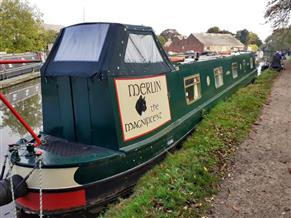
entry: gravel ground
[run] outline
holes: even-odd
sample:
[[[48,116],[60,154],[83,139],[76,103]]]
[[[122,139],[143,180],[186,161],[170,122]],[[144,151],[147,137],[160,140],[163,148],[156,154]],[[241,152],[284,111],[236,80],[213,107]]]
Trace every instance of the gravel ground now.
[[[260,217],[269,218],[286,217],[291,218],[291,64],[286,65],[287,70],[280,73],[273,86],[268,102],[265,106],[260,117],[254,125],[248,139],[240,145],[235,155],[234,160],[229,168],[228,175],[220,185],[221,189],[215,198],[213,207],[210,212],[209,217]]]

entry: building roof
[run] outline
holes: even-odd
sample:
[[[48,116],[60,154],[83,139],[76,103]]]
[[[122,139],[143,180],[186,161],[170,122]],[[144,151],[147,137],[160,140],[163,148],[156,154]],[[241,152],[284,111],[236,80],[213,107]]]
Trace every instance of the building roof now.
[[[192,33],[198,40],[206,46],[224,46],[224,45],[236,47],[244,47],[244,46],[241,42],[231,35],[229,34],[208,33]]]

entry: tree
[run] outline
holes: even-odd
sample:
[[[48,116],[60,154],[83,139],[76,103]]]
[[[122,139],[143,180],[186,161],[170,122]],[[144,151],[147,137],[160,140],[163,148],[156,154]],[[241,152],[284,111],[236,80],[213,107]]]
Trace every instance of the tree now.
[[[284,28],[276,29],[273,31],[272,35],[268,36],[265,41],[264,50],[272,52],[279,50],[283,50],[288,49],[291,47],[291,27],[289,26],[288,28]]]
[[[238,30],[235,37],[240,41],[246,46],[248,46],[253,45],[250,47],[257,48],[255,47],[260,47],[262,45],[262,41],[261,40],[256,33],[251,32],[246,29],[242,29],[244,30]]]
[[[212,27],[207,30],[207,33],[216,33],[225,34],[229,34],[233,35],[234,34],[227,30],[220,30],[220,28],[216,26],[215,26],[213,27]]]
[[[42,19],[42,15],[37,8],[31,7],[26,1],[16,0],[3,0],[1,4],[0,11],[0,21],[1,25],[0,32],[0,51],[13,52],[39,51],[45,49],[49,39],[51,42],[52,34],[46,31],[42,26],[43,22]]]
[[[216,26],[212,27],[207,30],[207,33],[220,33],[220,28]]]
[[[255,44],[251,44],[247,47],[251,49],[251,51],[255,52],[258,51],[259,47]]]
[[[276,28],[274,29],[287,25],[289,21],[291,8],[291,0],[270,0],[267,4],[267,5],[264,17],[268,20],[266,21],[272,23],[273,28]]]
[[[165,37],[161,35],[158,35],[158,39],[161,45],[162,45],[163,47],[166,42],[167,41]]]
[[[236,35],[235,37],[245,45],[249,44],[248,43],[249,37],[249,31],[246,29],[242,29],[244,30],[237,31]]]
[[[250,32],[249,31],[248,40],[247,44],[250,45],[257,45],[255,46],[260,47],[262,45],[262,41],[261,40],[256,33]]]
[[[54,43],[55,40],[58,34],[55,30],[45,30],[44,33],[44,41],[49,44],[50,43]]]
[[[235,35],[233,33],[227,30],[222,30],[218,33],[224,34],[228,34]]]

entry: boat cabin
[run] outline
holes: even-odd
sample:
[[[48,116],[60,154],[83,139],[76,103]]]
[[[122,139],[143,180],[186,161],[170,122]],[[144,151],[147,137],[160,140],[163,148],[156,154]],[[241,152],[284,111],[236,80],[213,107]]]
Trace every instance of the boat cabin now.
[[[150,27],[127,25],[112,23],[84,23],[67,27],[62,30],[46,62],[41,69],[42,97],[43,107],[43,133],[65,139],[69,141],[92,145],[96,145],[116,150],[121,146],[128,144],[131,140],[144,133],[144,131],[138,132],[139,125],[146,125],[153,120],[159,119],[158,115],[153,116],[150,120],[140,119],[140,123],[122,122],[127,119],[136,120],[130,116],[145,118],[144,113],[147,108],[145,95],[160,91],[165,86],[164,95],[167,96],[166,83],[166,78],[162,78],[163,81],[152,79],[156,76],[166,74],[174,69],[167,56]],[[125,78],[135,78],[148,76],[152,78],[136,82],[127,83]],[[164,123],[171,118],[167,117],[161,120],[158,124]],[[134,99],[130,102],[129,98],[119,96],[125,94]],[[149,127],[149,132],[157,126]],[[127,133],[134,129],[135,133]],[[128,104],[132,104],[130,110]]]

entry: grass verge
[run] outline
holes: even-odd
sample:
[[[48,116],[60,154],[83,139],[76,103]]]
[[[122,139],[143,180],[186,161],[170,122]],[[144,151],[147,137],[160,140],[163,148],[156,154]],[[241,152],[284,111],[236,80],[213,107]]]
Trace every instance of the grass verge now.
[[[273,71],[267,70],[252,84],[239,90],[226,101],[218,103],[204,118],[197,128],[196,131],[185,140],[181,149],[173,154],[167,155],[166,159],[143,176],[135,187],[134,193],[130,198],[121,200],[120,202],[112,206],[102,217],[125,217],[200,217],[204,215],[209,207],[213,195],[216,193],[219,180],[222,176],[228,159],[239,144],[247,137],[252,125],[256,120],[262,108],[266,101],[272,86],[272,82],[277,74]]]

